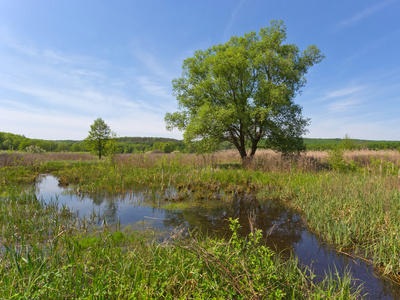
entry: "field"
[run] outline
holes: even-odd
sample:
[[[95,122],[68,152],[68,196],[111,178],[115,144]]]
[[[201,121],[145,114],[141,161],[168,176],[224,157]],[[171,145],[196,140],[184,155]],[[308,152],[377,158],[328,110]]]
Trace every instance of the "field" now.
[[[328,276],[323,283],[314,283],[309,271],[302,269],[294,257],[287,259],[263,245],[260,232],[255,228],[249,236],[238,235],[239,225],[235,219],[230,220],[232,235],[223,239],[193,234],[189,237],[179,237],[163,243],[157,243],[157,232],[150,229],[141,230],[131,227],[122,227],[117,223],[96,228],[90,216],[83,220],[79,219],[66,208],[37,199],[32,188],[26,188],[28,183],[34,183],[39,173],[53,173],[63,185],[73,185],[79,194],[106,193],[110,195],[125,193],[138,188],[163,189],[172,186],[177,188],[181,197],[165,200],[165,204],[184,202],[186,193],[191,190],[195,202],[200,202],[224,190],[224,201],[230,201],[230,195],[241,193],[256,193],[260,199],[278,199],[301,213],[311,230],[339,251],[368,261],[394,282],[398,282],[400,273],[400,200],[399,181],[400,153],[396,151],[310,151],[300,157],[284,158],[275,152],[260,150],[250,164],[243,168],[235,151],[227,150],[204,156],[189,154],[121,154],[109,159],[99,161],[87,154],[62,153],[0,153],[0,192],[1,196],[0,221],[3,250],[0,259],[0,298],[55,298],[138,299],[181,298],[302,299],[349,299],[359,297],[360,291],[353,288],[349,277]]]

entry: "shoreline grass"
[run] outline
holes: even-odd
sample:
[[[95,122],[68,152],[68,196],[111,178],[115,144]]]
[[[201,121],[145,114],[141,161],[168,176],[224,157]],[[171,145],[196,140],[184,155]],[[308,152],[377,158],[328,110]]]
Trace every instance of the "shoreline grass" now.
[[[114,229],[86,230],[76,227],[72,215],[56,211],[55,206],[40,203],[36,208],[36,214],[43,214],[53,222],[44,222],[38,226],[30,226],[32,221],[23,214],[17,215],[6,223],[1,221],[3,231],[8,229],[9,233],[5,235],[5,251],[0,253],[0,298],[15,299],[25,298],[44,299],[88,298],[105,299],[208,299],[212,298],[219,299],[356,299],[360,292],[352,289],[350,277],[340,278],[327,278],[323,283],[313,284],[310,276],[300,270],[295,259],[284,260],[267,248],[259,244],[262,232],[256,231],[246,238],[242,238],[237,235],[238,225],[236,220],[231,220],[232,238],[228,240],[192,237],[185,239],[181,238],[161,244],[153,242],[151,231],[140,232],[127,229],[120,231]],[[15,212],[31,210],[30,205],[37,202],[33,197],[23,194],[11,198],[0,206],[11,208]],[[21,205],[13,207],[9,206],[12,201]]]
[[[105,299],[210,299],[267,299],[356,299],[361,291],[353,289],[350,277],[340,278],[327,278],[323,283],[312,284],[312,276],[305,270],[301,270],[296,259],[284,259],[260,244],[261,232],[256,230],[247,237],[239,237],[237,233],[240,226],[236,220],[231,220],[232,237],[228,240],[206,237],[179,238],[160,244],[155,241],[156,235],[152,230],[138,231],[126,227],[123,231],[116,228],[95,228],[88,222],[78,223],[75,215],[53,203],[46,203],[33,195],[16,188],[9,187],[9,197],[2,197],[0,204],[0,220],[4,249],[0,254],[0,298],[15,299],[27,298],[42,299],[88,298]]]
[[[261,198],[281,199],[288,205],[301,212],[312,230],[339,250],[359,255],[369,260],[384,273],[399,278],[400,272],[400,220],[399,161],[396,152],[391,152],[393,156],[373,154],[369,157],[354,153],[347,153],[345,166],[354,166],[341,172],[329,170],[326,166],[325,157],[287,161],[279,157],[258,157],[251,168],[244,169],[239,167],[236,158],[228,153],[202,157],[190,155],[129,155],[117,156],[114,160],[94,161],[56,161],[50,160],[30,165],[2,167],[0,175],[0,193],[2,200],[0,215],[4,242],[9,248],[7,259],[3,258],[2,262],[8,269],[13,268],[16,277],[19,273],[15,260],[19,259],[28,265],[31,258],[11,256],[13,240],[23,238],[25,242],[35,236],[30,245],[35,245],[50,238],[39,232],[29,233],[35,228],[42,228],[43,232],[59,235],[58,241],[63,240],[64,246],[62,254],[58,253],[60,261],[72,255],[79,247],[74,241],[73,233],[65,237],[66,232],[77,230],[74,226],[67,222],[68,212],[64,212],[66,220],[62,219],[63,213],[57,212],[40,214],[40,207],[44,205],[40,200],[25,196],[16,184],[33,182],[36,175],[43,172],[55,174],[63,184],[75,184],[81,193],[123,193],[139,187],[162,189],[172,186],[177,188],[184,194],[186,190],[192,192],[197,202],[223,190],[228,201],[229,193],[257,192]],[[10,211],[16,212],[32,223],[25,221],[20,224],[13,223]],[[198,258],[208,241],[198,241],[200,249],[194,250]],[[156,290],[147,286],[145,292],[156,296]],[[63,263],[66,272],[72,269],[80,270],[77,266],[67,267],[68,263]],[[207,245],[208,252],[219,247]],[[84,286],[93,284],[87,277]],[[287,267],[289,274],[299,272]],[[186,288],[190,290],[194,287],[188,282]],[[242,276],[247,276],[245,269],[241,269]],[[323,293],[318,286],[318,292],[314,291],[309,293]],[[7,203],[11,199],[20,199],[12,203]],[[226,241],[213,241],[225,245]],[[148,243],[140,243],[139,249]],[[188,294],[179,295],[185,299]],[[120,264],[118,270],[125,268]],[[338,280],[329,284],[336,285]],[[14,282],[7,282],[11,286]],[[118,285],[114,282],[110,285]],[[50,219],[59,216],[54,220]]]
[[[311,229],[329,243],[342,250],[354,251],[369,259],[386,274],[398,276],[400,272],[400,238],[397,233],[400,232],[400,223],[397,216],[400,215],[400,200],[398,170],[399,166],[389,161],[367,165],[353,172],[340,172],[330,171],[308,172],[294,168],[290,171],[274,172],[265,172],[249,169],[223,168],[206,164],[201,166],[197,162],[187,163],[182,155],[171,158],[160,156],[151,162],[144,157],[140,157],[139,161],[127,160],[117,163],[92,164],[88,166],[83,163],[55,173],[64,181],[74,183],[79,186],[80,191],[89,193],[100,191],[111,193],[127,191],[133,187],[142,186],[157,188],[172,186],[192,191],[196,199],[211,198],[213,194],[222,190],[233,193],[257,191],[261,197],[281,199],[304,215]],[[374,155],[373,160],[378,160]]]

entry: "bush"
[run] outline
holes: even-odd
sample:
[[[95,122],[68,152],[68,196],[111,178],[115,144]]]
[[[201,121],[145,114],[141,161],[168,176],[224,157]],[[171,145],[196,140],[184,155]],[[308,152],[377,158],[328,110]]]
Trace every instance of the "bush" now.
[[[174,143],[172,142],[167,142],[169,143],[165,143],[162,148],[163,153],[170,153],[174,151],[176,147]]]
[[[25,151],[29,153],[45,153],[46,151],[38,146],[31,145],[31,146],[25,148]]]

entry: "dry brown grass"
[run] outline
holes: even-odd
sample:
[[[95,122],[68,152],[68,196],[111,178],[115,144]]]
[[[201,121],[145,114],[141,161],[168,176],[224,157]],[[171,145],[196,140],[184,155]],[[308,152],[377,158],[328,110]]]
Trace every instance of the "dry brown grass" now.
[[[204,166],[208,165],[219,166],[227,165],[236,166],[241,165],[242,162],[239,154],[237,150],[225,150],[210,154],[203,155],[191,154],[178,154],[174,153],[168,154],[151,153],[141,154],[120,154],[116,156],[114,160],[116,163],[127,164],[137,167],[145,168],[154,166],[155,164],[159,164],[161,159],[163,159],[167,162],[175,161],[181,165]],[[304,154],[294,158],[283,158],[281,154],[270,150],[259,150],[249,165],[249,168],[261,171],[280,171],[285,170],[289,171],[294,168],[309,171],[321,170],[327,167],[320,156],[309,156]]]
[[[377,158],[384,161],[390,162],[396,165],[400,165],[400,152],[396,150],[358,150],[354,151],[349,151],[345,152],[345,158],[349,160],[353,160],[360,163],[364,165],[369,165],[370,163],[371,158]]]
[[[92,160],[96,158],[96,157],[88,153],[66,153],[62,152],[52,153],[34,153],[12,152],[4,152],[0,154],[0,167],[13,166],[24,166],[51,161],[65,161],[72,160],[76,161],[83,160]]]
[[[290,171],[294,169],[305,171],[317,171],[329,169],[328,156],[328,151],[309,151],[302,153],[296,157],[286,158],[280,153],[270,150],[259,149],[256,153],[254,158],[250,166],[251,168],[262,171]],[[377,159],[383,162],[388,162],[400,167],[400,152],[396,150],[357,150],[351,151],[349,150],[344,152],[344,157],[347,162],[354,161],[361,166],[371,166]],[[240,163],[241,161],[237,150],[225,150],[213,154],[214,163]]]
[[[152,167],[156,165],[161,163],[161,160],[165,160],[166,164],[167,163],[175,162],[181,165],[202,166],[213,164],[227,163],[225,156],[221,156],[217,154],[202,155],[192,154],[171,153],[167,154],[159,153],[146,153],[144,154],[119,154],[114,157],[114,162],[122,164],[128,164],[135,167],[145,168]],[[235,162],[239,162],[239,159],[234,159]]]
[[[169,162],[174,161],[182,165],[202,166],[209,165],[241,165],[241,159],[237,150],[231,149],[221,151],[211,154],[204,155],[172,153],[168,154],[157,153],[135,154],[119,154],[114,157],[114,162],[124,164],[128,164],[134,167],[148,168],[160,163],[161,158]],[[279,153],[272,150],[259,149],[248,167],[252,169],[265,172],[280,171],[290,171],[294,169],[305,171],[317,171],[329,169],[328,159],[328,151],[308,151],[303,153],[296,157],[286,158]],[[96,156],[86,153],[44,153],[40,154],[17,152],[4,152],[0,154],[0,167],[22,165],[31,165],[44,162],[61,160],[65,161],[72,160],[76,161],[95,160]],[[346,162],[355,161],[358,165],[370,167],[374,160],[378,159],[383,162],[389,162],[400,167],[400,152],[396,150],[356,150],[354,151],[346,151],[344,155]]]

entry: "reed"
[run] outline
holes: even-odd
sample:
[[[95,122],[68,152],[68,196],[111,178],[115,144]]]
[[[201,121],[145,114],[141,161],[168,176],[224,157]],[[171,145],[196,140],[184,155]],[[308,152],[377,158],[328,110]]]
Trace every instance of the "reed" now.
[[[353,252],[368,259],[385,273],[395,275],[400,274],[400,238],[397,234],[400,230],[400,222],[398,216],[400,212],[399,178],[392,176],[374,176],[367,174],[343,174],[335,172],[330,173],[308,174],[293,173],[290,177],[281,178],[280,188],[263,192],[263,197],[278,197],[282,199],[289,205],[302,212],[310,227],[330,244],[335,245],[338,250]]]
[[[398,174],[398,165],[391,162],[371,164],[355,172],[343,173],[328,171],[312,171],[306,172],[304,168],[299,169],[294,165],[291,170],[284,170],[280,172],[266,172],[262,170],[223,168],[219,165],[207,165],[199,166],[195,163],[185,163],[183,156],[160,156],[156,159],[153,157],[150,165],[143,167],[143,162],[140,162],[141,167],[136,167],[136,162],[108,164],[77,164],[58,173],[60,180],[78,184],[80,192],[95,193],[101,191],[112,193],[124,192],[139,187],[161,189],[171,186],[179,188],[181,194],[165,200],[172,202],[182,201],[189,192],[195,200],[212,199],[219,192],[227,202],[233,194],[258,191],[262,197],[284,200],[287,204],[302,212],[311,229],[329,243],[342,250],[356,252],[368,259],[387,274],[400,275],[400,246],[397,232],[400,232],[400,224],[398,217],[400,209],[399,178],[391,174]]]
[[[87,232],[76,228],[72,231],[64,229],[60,232],[50,231],[51,238],[46,241],[39,241],[23,231],[14,242],[6,241],[5,250],[0,253],[0,298],[56,299],[77,298],[120,299],[185,299],[189,298],[204,299],[266,299],[356,299],[360,294],[360,290],[353,290],[349,279],[334,280],[329,279],[319,284],[312,284],[310,275],[299,269],[296,259],[283,259],[260,244],[261,232],[256,231],[247,238],[242,238],[237,235],[238,225],[236,220],[231,220],[233,234],[230,240],[221,240],[214,238],[200,238],[192,236],[188,239],[179,238],[164,244],[153,243],[149,238],[150,232],[139,232],[128,229],[121,231],[101,229]]]
[[[25,166],[34,165],[50,161],[83,161],[92,160],[96,157],[88,153],[76,153],[68,152],[46,153],[33,153],[6,151],[8,152],[0,152],[0,168],[10,166]]]
[[[28,261],[31,266],[34,260],[23,255],[19,258],[21,246],[37,247],[38,257],[51,249],[51,243],[43,249],[44,243],[54,240],[61,248],[55,248],[54,256],[63,262],[57,266],[63,272],[61,278],[72,270],[88,271],[71,263],[79,260],[84,261],[82,257],[75,257],[70,253],[86,253],[94,249],[100,253],[92,266],[103,262],[104,256],[111,255],[99,246],[94,247],[98,242],[111,237],[85,236],[81,238],[97,238],[92,241],[86,240],[91,246],[83,246],[75,233],[90,232],[96,222],[89,220],[76,220],[69,213],[66,207],[60,208],[55,204],[47,204],[22,190],[16,183],[31,182],[39,172],[51,172],[57,175],[62,184],[75,184],[74,189],[80,193],[122,193],[141,187],[156,191],[175,186],[183,195],[190,192],[196,201],[211,198],[222,191],[226,201],[232,194],[258,192],[261,197],[279,199],[301,212],[312,230],[338,249],[364,257],[385,273],[396,276],[400,275],[400,236],[400,223],[398,217],[400,213],[399,170],[398,152],[368,151],[345,152],[345,159],[358,165],[354,171],[342,173],[329,170],[326,160],[326,153],[309,152],[293,159],[282,158],[279,154],[269,151],[259,151],[248,169],[241,168],[239,159],[232,150],[205,156],[174,154],[157,154],[117,155],[111,160],[82,160],[58,161],[52,160],[37,162],[31,165],[15,165],[2,168],[0,174],[0,191],[2,195],[0,210],[0,221],[2,233],[2,243],[8,247],[6,268],[14,268],[15,276],[22,270],[20,266]],[[211,251],[214,246],[204,246],[205,241],[198,241],[200,248],[192,249],[187,245],[179,246],[146,248],[150,257],[158,257],[157,251],[185,251],[199,257],[203,250]],[[141,279],[134,287],[150,295],[168,295],[157,292],[161,285],[161,281],[155,286],[151,285],[153,273],[140,273],[134,270]],[[93,285],[94,275],[90,273],[92,277],[78,277],[88,285]],[[110,277],[116,269],[105,267],[104,272]],[[102,278],[96,280],[103,291],[112,288],[101,285]],[[182,201],[178,198],[165,200],[169,202]],[[247,276],[248,269],[242,269],[242,276]],[[146,272],[155,269],[146,264]],[[78,283],[71,278],[71,288]],[[188,289],[194,288],[188,280]],[[145,278],[152,278],[145,285]],[[119,265],[119,270],[123,270],[125,266]],[[8,281],[12,287],[15,282]],[[139,244],[132,243],[137,249]],[[61,271],[54,271],[53,276]],[[37,262],[44,263],[38,258]],[[203,256],[208,259],[212,256]]]

